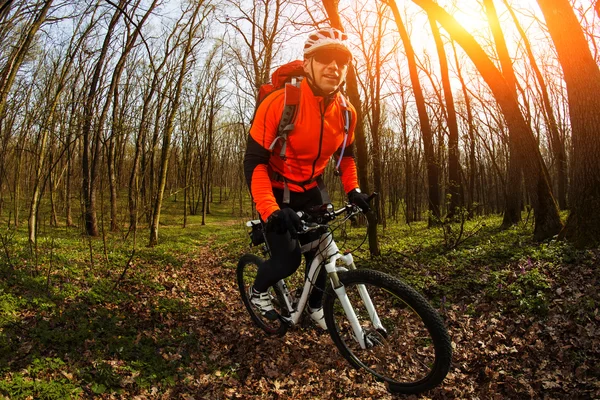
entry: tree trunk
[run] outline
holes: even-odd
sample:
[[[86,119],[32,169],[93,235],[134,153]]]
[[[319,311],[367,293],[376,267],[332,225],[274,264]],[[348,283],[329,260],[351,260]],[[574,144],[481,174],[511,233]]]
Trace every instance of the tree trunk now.
[[[475,188],[475,178],[477,170],[476,166],[475,137],[476,136],[475,127],[473,121],[473,114],[471,104],[471,99],[461,72],[460,64],[454,43],[453,41],[452,44],[455,66],[463,95],[465,103],[466,118],[466,122],[468,129],[467,133],[468,141],[468,152],[467,156],[468,174],[466,206],[469,216],[473,215]]]
[[[564,141],[561,137],[556,120],[545,80],[538,66],[538,63],[532,50],[530,42],[520,24],[512,8],[508,5],[507,0],[502,0],[509,12],[522,40],[528,57],[529,63],[532,68],[539,86],[540,91],[544,108],[544,114],[548,131],[548,137],[551,147],[552,152],[556,165],[557,187],[557,198],[558,204],[561,209],[568,209],[567,199],[568,175],[567,155]]]
[[[522,168],[517,154],[519,145],[514,133],[510,129],[508,133],[509,151],[509,158],[507,178],[507,184],[504,189],[505,195],[505,208],[502,225],[505,229],[520,222],[521,221],[522,201]],[[483,0],[489,24],[493,36],[501,66],[502,73],[513,95],[517,100],[517,82],[510,57],[494,4],[492,0]]]
[[[18,141],[18,147],[15,151],[17,157],[17,161],[15,170],[14,181],[14,199],[13,201],[14,205],[13,209],[14,217],[14,227],[19,229],[20,223],[19,219],[20,217],[20,203],[21,183],[22,179],[21,178],[22,164],[24,153],[24,144],[27,136],[23,133],[20,137]]]
[[[208,212],[210,199],[209,197],[212,175],[213,143],[215,111],[214,96],[211,96],[208,114],[208,128],[206,134],[207,134],[206,159],[206,173],[202,185],[203,186],[202,193],[202,212],[201,225],[204,226],[206,222],[206,216]]]
[[[413,188],[413,176],[411,154],[407,145],[406,150],[406,155],[404,172],[405,176],[405,220],[408,225],[415,221],[414,215],[415,211]]]
[[[93,118],[96,112],[95,107],[95,103],[102,70],[112,35],[114,29],[120,17],[124,0],[121,0],[120,6],[114,13],[109,23],[99,57],[96,63],[89,90],[85,100],[84,113],[82,132],[83,145],[82,164],[82,188],[84,208],[85,231],[90,236],[99,236],[96,209],[96,198],[99,156],[100,152],[102,126],[97,126],[95,132],[92,131]]]
[[[461,188],[462,184],[459,171],[460,167],[459,161],[460,157],[459,142],[459,134],[456,113],[449,75],[447,57],[436,20],[429,19],[430,24],[433,33],[440,62],[440,68],[445,100],[448,131],[448,191],[450,198],[448,208],[447,217],[451,219],[455,216],[457,208],[463,206],[463,201],[461,197]]]
[[[138,177],[140,168],[140,158],[143,151],[143,147],[149,125],[147,121],[150,117],[151,107],[151,100],[158,88],[158,75],[162,66],[166,64],[163,62],[154,74],[151,85],[148,92],[144,97],[140,121],[137,133],[134,155],[131,172],[129,176],[128,193],[129,225],[129,231],[134,231],[137,229],[139,191]],[[165,62],[167,58],[165,54]]]
[[[425,159],[427,174],[428,204],[430,215],[428,219],[430,224],[438,223],[441,216],[440,211],[439,184],[439,167],[434,150],[433,135],[419,78],[418,73],[415,53],[407,31],[399,12],[396,3],[392,2],[390,4],[399,33],[405,48],[408,64],[412,87],[415,98],[421,129]]]
[[[115,171],[116,160],[115,159],[115,134],[121,130],[119,124],[117,116],[119,91],[115,88],[113,106],[112,133],[109,138],[107,152],[107,168],[109,185],[110,201],[110,231],[115,232],[119,230],[118,223],[117,200],[117,185]]]
[[[67,174],[65,180],[65,210],[66,226],[69,227],[74,226],[72,216],[71,198],[72,196],[73,168],[74,161],[73,159],[75,152],[73,150],[78,140],[74,133],[76,129],[77,119],[75,116],[78,102],[76,101],[77,97],[76,92],[76,86],[73,84],[71,92],[71,113],[68,128],[67,142],[66,144],[67,148],[66,152],[67,156]]]
[[[67,227],[73,226],[72,211],[71,201],[72,183],[72,178],[73,164],[71,159],[72,157],[72,132],[69,132],[67,143],[68,148],[67,151],[67,168],[65,180],[65,223]]]
[[[54,180],[54,176],[58,174],[54,171],[53,160],[54,159],[52,148],[49,155],[49,163],[52,167],[49,169],[48,173],[49,193],[49,197],[51,209],[50,214],[50,225],[54,227],[58,227],[58,221],[55,201],[54,196],[55,198],[55,185],[58,185],[58,178]]]
[[[600,140],[598,140],[598,130],[600,126],[600,119],[598,95],[600,91],[600,70],[592,55],[580,25],[568,0],[537,0],[545,18],[547,26],[558,53],[558,58],[563,70],[567,91],[572,132],[572,181],[570,193],[570,213],[564,230],[561,235],[574,242],[577,247],[597,246],[600,242]]]

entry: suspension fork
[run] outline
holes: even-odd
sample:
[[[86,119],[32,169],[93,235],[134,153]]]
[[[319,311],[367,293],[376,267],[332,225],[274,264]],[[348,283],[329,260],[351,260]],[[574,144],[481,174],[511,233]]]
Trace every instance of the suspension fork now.
[[[355,270],[356,268],[351,254],[342,255],[338,255],[332,258],[326,266],[335,292],[350,323],[356,340],[360,345],[364,349],[373,345],[367,338],[354,309],[351,304],[343,284],[339,279],[335,265],[335,261],[339,258],[343,259],[349,270]],[[387,333],[379,318],[373,303],[364,284],[357,285],[360,296],[367,310],[370,319],[375,329],[382,333]]]
[[[336,260],[342,258],[349,265],[347,261],[351,262],[351,258],[348,260],[347,255],[342,255],[338,253],[332,256],[325,265],[325,267],[329,275],[334,291],[339,299],[346,316],[352,328],[356,340],[359,344],[361,348],[366,349],[367,345],[366,336],[354,309],[350,301],[346,292],[345,287],[338,277],[338,269],[336,266]]]

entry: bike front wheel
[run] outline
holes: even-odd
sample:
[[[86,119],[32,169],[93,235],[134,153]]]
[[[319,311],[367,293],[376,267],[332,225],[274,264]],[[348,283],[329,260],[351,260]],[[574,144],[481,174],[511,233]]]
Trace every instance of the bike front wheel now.
[[[329,333],[343,356],[355,367],[369,372],[379,380],[385,382],[390,392],[411,394],[420,393],[439,385],[444,379],[450,368],[452,353],[451,341],[440,315],[436,311],[422,296],[407,284],[389,275],[373,270],[354,270],[337,273],[345,288],[349,300],[358,318],[367,347],[363,349],[356,340],[352,327],[333,288],[329,287],[324,302],[324,311]],[[365,288],[381,323],[379,327],[372,321],[360,291],[361,286]]]
[[[274,320],[270,320],[264,316],[250,303],[249,296],[249,291],[255,280],[258,270],[265,260],[253,254],[245,254],[240,258],[237,268],[237,276],[238,286],[242,300],[254,323],[269,335],[276,335],[283,336],[286,332],[289,325],[280,318]],[[284,295],[278,286],[272,286],[268,291],[272,301],[273,307],[279,316],[287,316],[287,311],[285,305]]]

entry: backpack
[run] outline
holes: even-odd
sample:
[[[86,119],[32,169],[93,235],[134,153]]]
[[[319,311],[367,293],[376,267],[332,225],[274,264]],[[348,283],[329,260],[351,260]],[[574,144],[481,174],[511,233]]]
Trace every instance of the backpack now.
[[[299,86],[299,81],[303,79],[305,75],[303,68],[303,62],[300,60],[294,60],[277,68],[273,73],[271,77],[271,82],[262,85],[259,90],[257,106],[271,93],[284,87],[286,83],[292,83],[293,86]]]
[[[282,140],[282,145],[280,153],[280,157],[285,160],[286,143],[288,134],[294,127],[294,121],[297,113],[297,109],[300,99],[300,82],[306,76],[303,67],[303,62],[300,60],[294,60],[277,68],[273,73],[271,77],[271,82],[264,84],[260,87],[255,111],[262,101],[270,94],[280,89],[285,88],[284,107],[278,127],[278,132],[277,137],[272,143],[269,149],[272,153],[277,141]]]
[[[273,73],[271,77],[271,82],[262,85],[259,90],[255,111],[263,100],[270,94],[279,89],[285,89],[284,107],[278,127],[277,138],[270,144],[269,151],[272,153],[278,141],[282,141],[281,149],[278,155],[285,161],[286,144],[288,135],[294,128],[294,122],[297,115],[298,107],[300,100],[300,83],[306,75],[303,68],[303,61],[299,60],[294,60],[277,68]],[[335,170],[336,175],[339,174],[339,168],[347,141],[351,118],[351,114],[346,103],[345,97],[341,96],[343,108],[344,126],[344,140],[341,148],[341,152]],[[321,190],[324,202],[329,204],[329,198],[321,176],[316,179]],[[287,180],[284,179],[284,203],[289,203],[289,189],[287,184]]]

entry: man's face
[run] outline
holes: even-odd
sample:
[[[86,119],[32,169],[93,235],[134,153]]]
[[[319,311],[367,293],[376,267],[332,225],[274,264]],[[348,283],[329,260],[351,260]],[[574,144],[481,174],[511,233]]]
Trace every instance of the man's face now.
[[[315,85],[326,94],[330,94],[337,90],[344,80],[347,72],[350,61],[350,57],[344,52],[334,49],[321,49],[310,55],[304,59],[304,71],[313,78]]]

